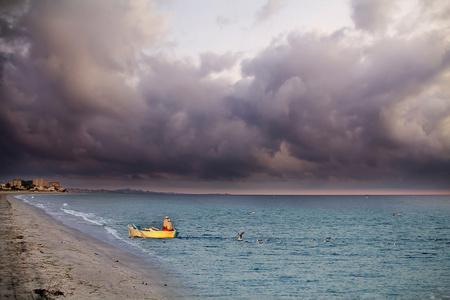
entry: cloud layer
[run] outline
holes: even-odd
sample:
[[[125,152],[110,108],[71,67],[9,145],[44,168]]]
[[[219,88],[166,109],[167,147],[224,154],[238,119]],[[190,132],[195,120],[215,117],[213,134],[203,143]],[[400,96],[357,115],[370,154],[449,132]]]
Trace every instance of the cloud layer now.
[[[256,56],[242,61],[239,53],[199,53],[199,64],[186,60],[175,60],[164,54],[164,40],[168,31],[166,16],[156,14],[153,2],[146,1],[59,1],[49,0],[7,6],[1,16],[0,157],[2,177],[24,174],[57,174],[64,177],[183,181],[230,182],[289,182],[293,188],[356,188],[360,187],[446,189],[450,180],[450,58],[449,6],[445,1],[421,2],[401,18],[395,16],[396,8],[382,0],[367,6],[367,1],[351,1],[355,26],[328,33],[294,31],[272,42]],[[235,83],[216,74],[239,66],[242,78]]]

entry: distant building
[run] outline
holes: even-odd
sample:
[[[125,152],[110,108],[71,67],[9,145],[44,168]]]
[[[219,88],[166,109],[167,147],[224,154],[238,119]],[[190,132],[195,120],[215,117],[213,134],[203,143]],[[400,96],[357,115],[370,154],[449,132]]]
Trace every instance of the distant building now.
[[[16,187],[21,187],[22,185],[22,180],[19,178],[15,178],[13,181],[13,186]]]
[[[38,188],[42,188],[50,186],[48,185],[50,184],[43,179],[41,178],[39,179],[33,179],[33,185]]]
[[[49,182],[49,186],[51,187],[55,187],[53,188],[58,189],[60,187],[60,183],[58,182]]]
[[[65,192],[65,189],[61,186],[59,182],[54,181],[50,182],[45,181],[43,178],[39,178],[31,180],[23,180],[19,178],[16,178],[10,181],[4,183],[0,183],[0,190],[14,190],[47,191],[54,191]]]
[[[27,189],[33,188],[32,187],[33,185],[33,181],[29,180],[22,180],[22,187],[26,188]]]

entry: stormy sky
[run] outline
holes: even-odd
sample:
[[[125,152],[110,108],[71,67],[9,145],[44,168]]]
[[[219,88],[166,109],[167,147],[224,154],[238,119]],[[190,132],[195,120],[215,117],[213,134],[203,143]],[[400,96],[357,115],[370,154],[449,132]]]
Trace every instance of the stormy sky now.
[[[295,0],[211,0],[150,1],[100,0],[0,0],[0,182],[14,178],[58,180],[65,186],[99,188],[137,188],[156,191],[255,193],[346,193],[437,192],[450,191],[450,3],[446,0],[371,1],[367,0],[317,1]]]

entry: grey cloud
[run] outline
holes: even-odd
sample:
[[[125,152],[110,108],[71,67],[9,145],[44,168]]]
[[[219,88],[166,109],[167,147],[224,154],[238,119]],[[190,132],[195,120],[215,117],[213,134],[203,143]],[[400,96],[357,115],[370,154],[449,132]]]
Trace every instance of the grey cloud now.
[[[243,79],[235,83],[206,75],[230,69],[238,62],[239,55],[234,53],[218,54],[211,52],[201,54],[199,67],[187,61],[171,60],[157,54],[145,54],[140,50],[145,47],[156,47],[166,32],[164,16],[155,15],[151,8],[126,6],[121,2],[61,2],[43,1],[20,18],[27,34],[8,32],[8,44],[21,44],[27,51],[3,52],[0,92],[0,149],[1,177],[20,171],[36,174],[60,174],[64,176],[172,180],[259,181],[285,180],[297,184],[319,186],[334,182],[350,182],[358,186],[366,182],[387,186],[396,184],[443,188],[450,178],[450,103],[450,90],[445,82],[450,66],[447,36],[442,32],[432,31],[408,38],[377,38],[371,44],[360,42],[345,31],[329,35],[293,33],[284,41],[270,45],[256,56],[241,63]],[[374,20],[367,28],[376,28]],[[144,27],[138,20],[144,19]]]
[[[15,142],[16,155],[23,161],[27,157],[42,161],[50,157],[64,165],[75,165],[84,160],[86,153],[94,153],[102,148],[102,143],[92,132],[90,126],[103,126],[134,125],[126,118],[136,117],[140,114],[141,104],[135,92],[126,82],[126,78],[133,75],[137,64],[136,49],[156,42],[158,35],[165,33],[162,29],[163,19],[153,15],[152,11],[136,5],[105,1],[64,1],[40,1],[33,4],[17,24],[26,28],[26,39],[18,35],[11,43],[22,41],[22,48],[27,49],[10,55],[3,65],[2,87],[2,128],[7,128],[5,144]],[[68,166],[69,171],[77,169]]]
[[[449,167],[447,133],[438,123],[446,121],[450,114],[449,106],[433,96],[427,97],[427,91],[443,84],[439,78],[450,68],[445,38],[431,35],[427,38],[420,37],[412,40],[402,40],[382,39],[367,47],[344,46],[334,36],[324,37],[314,37],[307,35],[291,35],[287,44],[268,47],[259,57],[246,62],[243,68],[244,74],[254,78],[245,88],[245,93],[239,98],[231,98],[228,102],[232,114],[238,116],[248,124],[259,129],[267,140],[277,141],[270,150],[275,152],[284,140],[291,154],[297,159],[320,164],[315,175],[329,177],[335,176],[364,177],[367,173],[379,178],[400,172],[406,177],[421,177],[419,170],[437,170],[433,177],[448,180],[449,174],[432,162],[439,159],[444,166]],[[292,89],[288,101],[280,93],[293,82],[297,82],[297,89]],[[401,138],[404,130],[411,130],[410,134],[423,134],[421,141],[412,142],[415,137]],[[438,115],[435,110],[432,116],[424,113],[431,110],[437,101],[443,110]],[[439,92],[448,93],[448,89],[442,88]],[[408,128],[401,128],[406,123],[410,123]],[[421,129],[426,123],[427,131]],[[419,94],[423,99],[415,99]]]
[[[391,21],[392,21],[391,14],[395,8],[395,2],[387,0],[374,1],[366,0],[352,0],[351,5],[353,10],[352,13],[352,18],[354,22],[357,29],[366,30],[370,32],[384,32]]]
[[[236,63],[239,55],[233,54],[229,52],[222,55],[218,55],[212,52],[200,53],[200,63],[201,63],[199,72],[201,76],[204,76],[211,73],[218,73],[225,70],[232,68]]]
[[[266,5],[262,6],[260,10],[258,10],[255,16],[257,22],[260,22],[265,21],[272,17],[273,15],[277,13],[283,8],[285,4],[285,0],[267,0]]]
[[[173,64],[160,59],[151,58],[147,61],[150,71],[142,75],[139,89],[145,101],[149,105],[146,118],[141,125],[143,132],[139,136],[149,148],[149,153],[148,157],[153,156],[155,161],[162,162],[162,173],[167,165],[171,168],[183,168],[180,171],[203,178],[241,177],[251,172],[244,169],[251,168],[253,142],[254,138],[245,136],[248,132],[242,123],[228,119],[221,105],[221,100],[229,88],[223,83],[219,81],[204,81],[200,71],[191,65],[179,63]],[[170,77],[172,81],[166,81]]]

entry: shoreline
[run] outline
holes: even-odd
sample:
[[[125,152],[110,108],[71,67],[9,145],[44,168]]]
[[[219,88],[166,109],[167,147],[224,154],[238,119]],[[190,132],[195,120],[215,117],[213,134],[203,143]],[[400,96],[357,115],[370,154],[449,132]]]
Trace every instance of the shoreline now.
[[[2,263],[0,267],[0,298],[23,299],[167,299],[177,298],[175,284],[168,277],[164,270],[152,265],[143,259],[73,228],[65,225],[40,209],[13,197],[20,193],[0,193],[0,256]]]

